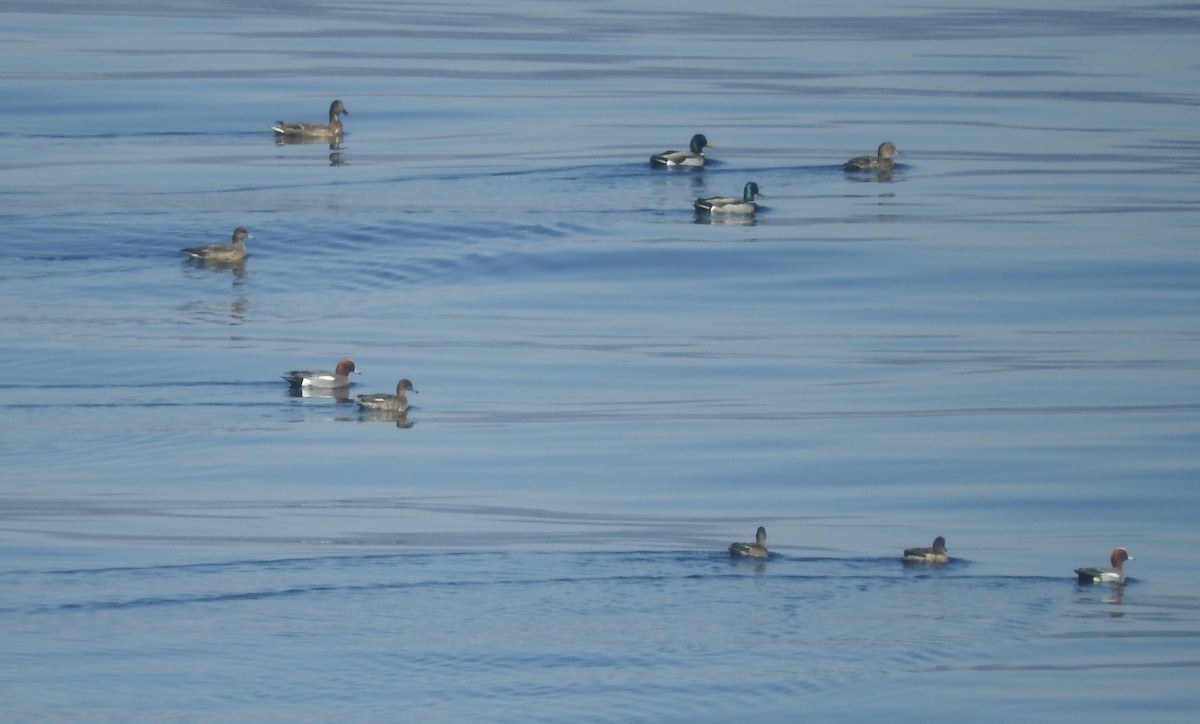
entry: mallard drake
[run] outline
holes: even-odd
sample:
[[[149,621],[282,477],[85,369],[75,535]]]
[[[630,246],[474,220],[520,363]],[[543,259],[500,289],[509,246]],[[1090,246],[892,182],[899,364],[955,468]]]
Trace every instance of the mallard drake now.
[[[408,409],[407,392],[417,393],[409,379],[402,379],[397,383],[395,395],[382,393],[362,395],[357,396],[357,403],[361,409],[365,409],[400,412]]]
[[[843,165],[844,171],[883,171],[892,170],[895,165],[894,156],[902,154],[892,142],[884,142],[878,148],[876,156],[861,156],[846,161]]]
[[[329,121],[328,125],[312,122],[288,122],[278,121],[271,128],[276,134],[282,137],[299,138],[340,138],[344,132],[340,118],[341,114],[350,115],[340,100],[334,100],[331,105],[329,111]]]
[[[684,166],[699,167],[704,165],[706,160],[703,154],[703,148],[712,146],[703,134],[695,134],[690,141],[690,150],[685,151],[679,150],[665,151],[650,158],[651,165],[657,167],[667,167]]]
[[[334,372],[319,370],[295,370],[285,373],[282,377],[292,388],[319,388],[323,389],[347,387],[351,384],[348,374],[357,373],[354,361],[347,359],[342,359],[338,363]]]
[[[200,247],[184,248],[180,252],[194,259],[212,262],[237,262],[245,259],[248,253],[244,240],[248,238],[253,238],[245,227],[237,227],[232,234],[232,244],[216,244]]]
[[[729,552],[731,556],[740,557],[767,558],[768,552],[766,544],[767,540],[767,536],[765,528],[760,526],[756,532],[756,543],[736,542],[730,545]]]
[[[932,547],[910,548],[905,550],[902,560],[906,563],[922,563],[941,564],[950,562],[946,550],[946,543],[944,537],[938,536],[933,542]]]
[[[722,197],[700,198],[694,202],[694,207],[697,212],[717,214],[723,213],[732,214],[753,214],[759,208],[754,199],[756,195],[763,195],[755,182],[748,182],[744,188],[742,197]]]
[[[1126,581],[1123,569],[1123,563],[1128,560],[1133,560],[1133,558],[1124,547],[1118,547],[1112,551],[1110,558],[1112,569],[1086,568],[1074,569],[1080,584],[1099,583],[1111,583],[1122,584]]]

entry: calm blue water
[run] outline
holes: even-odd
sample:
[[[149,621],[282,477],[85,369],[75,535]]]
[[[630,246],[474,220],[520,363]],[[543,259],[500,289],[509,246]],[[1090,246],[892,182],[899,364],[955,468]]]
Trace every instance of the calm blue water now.
[[[18,720],[796,721],[1191,721],[1198,707],[1200,503],[1200,136],[1200,7],[1159,3],[781,3],[482,2],[153,3],[38,0],[0,7],[0,362],[9,375],[0,385],[0,719]],[[358,363],[357,393],[389,391],[405,376],[419,389],[406,420],[376,420],[335,399],[290,397],[278,375],[293,368],[330,368],[343,356]],[[334,97],[350,108],[344,146],[274,144],[273,120],[321,120]],[[733,194],[753,179],[767,196],[754,224],[710,224],[690,211],[694,197]],[[225,241],[239,224],[255,234],[242,268],[190,266],[178,248]],[[703,172],[653,172],[645,159],[702,131],[715,145]],[[1075,585],[1072,568],[1103,563],[1118,544],[1134,553],[1125,590]],[[838,165],[887,139],[906,152],[891,178],[845,176]],[[958,561],[940,570],[904,570],[898,553],[942,534]],[[766,525],[774,558],[760,565],[728,560],[725,548]]]

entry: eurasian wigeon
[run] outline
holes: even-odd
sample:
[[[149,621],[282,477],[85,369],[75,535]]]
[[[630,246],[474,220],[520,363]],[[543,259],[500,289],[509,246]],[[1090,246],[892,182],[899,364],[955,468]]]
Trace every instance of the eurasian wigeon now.
[[[340,117],[341,114],[349,115],[348,111],[340,100],[333,100],[329,110],[329,124],[321,124],[317,122],[288,122],[278,121],[271,128],[278,136],[286,138],[328,139],[340,138],[343,134],[343,128]]]
[[[351,382],[349,375],[357,372],[354,361],[348,359],[342,359],[338,363],[334,372],[319,370],[295,370],[285,373],[282,377],[292,388],[338,388],[350,386]]]
[[[406,411],[409,405],[407,397],[407,392],[417,393],[409,379],[401,379],[396,386],[396,394],[381,393],[361,395],[357,396],[357,404],[363,409],[390,411]]]
[[[237,227],[232,234],[232,244],[216,244],[200,247],[185,248],[180,251],[193,259],[202,261],[226,263],[243,261],[248,253],[244,240],[248,238],[253,238],[245,227]]]
[[[944,564],[950,560],[947,554],[945,537],[938,536],[931,547],[921,547],[905,549],[902,561],[906,563]]]
[[[740,542],[736,542],[730,545],[728,553],[732,556],[741,557],[768,558],[768,552],[766,544],[767,540],[767,536],[765,528],[760,526],[757,530],[755,543]]]
[[[1111,583],[1122,584],[1126,581],[1123,569],[1123,563],[1128,560],[1134,560],[1125,547],[1118,547],[1112,551],[1110,558],[1112,569],[1088,568],[1074,569],[1080,584],[1097,583]]]
[[[892,142],[884,142],[878,147],[877,156],[862,156],[850,159],[843,164],[843,170],[848,171],[885,171],[892,170],[895,165],[894,156],[902,154]]]

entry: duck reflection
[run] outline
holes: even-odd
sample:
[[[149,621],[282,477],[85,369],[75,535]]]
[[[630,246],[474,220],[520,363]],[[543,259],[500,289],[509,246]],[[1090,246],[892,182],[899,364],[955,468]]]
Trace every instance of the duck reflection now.
[[[704,225],[718,225],[751,226],[756,225],[757,221],[754,215],[732,215],[728,216],[712,215],[705,213],[697,212],[695,216],[694,223]]]
[[[887,169],[870,172],[864,172],[844,175],[846,179],[855,183],[890,183],[893,179],[895,173],[895,169]]]
[[[234,278],[240,279],[244,277],[246,273],[246,260],[228,261],[190,257],[184,261],[185,268],[196,270],[203,272],[218,272],[229,271]]]
[[[306,137],[296,136],[276,136],[275,138],[275,142],[277,146],[296,145],[327,145],[330,150],[334,152],[330,154],[330,160],[332,164],[336,155],[337,161],[336,165],[341,163],[342,137],[331,138]]]
[[[319,388],[308,386],[302,387],[290,387],[287,392],[288,396],[296,398],[327,398],[332,399],[340,403],[349,403],[351,400],[349,386],[330,388]]]
[[[397,428],[404,429],[411,428],[414,423],[408,419],[408,410],[389,410],[372,409],[368,410],[362,410],[359,420],[367,422],[393,422]]]
[[[246,323],[249,302],[244,296],[225,302],[210,302],[194,301],[185,303],[179,308],[183,313],[197,321],[214,322],[224,324],[241,325]]]
[[[1113,586],[1112,594],[1102,599],[1104,603],[1118,607],[1123,605],[1123,600],[1125,589],[1124,585]],[[1113,618],[1121,618],[1125,616],[1124,610],[1113,610],[1109,612],[1109,616]]]

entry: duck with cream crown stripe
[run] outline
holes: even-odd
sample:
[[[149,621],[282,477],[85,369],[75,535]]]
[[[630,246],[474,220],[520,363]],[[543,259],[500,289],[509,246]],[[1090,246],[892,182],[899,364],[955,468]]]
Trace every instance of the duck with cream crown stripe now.
[[[281,376],[294,388],[335,388],[348,387],[351,383],[349,375],[358,373],[354,362],[349,359],[342,359],[338,363],[334,372],[330,372],[322,370],[292,370]]]
[[[1112,551],[1110,558],[1112,569],[1090,568],[1083,568],[1075,569],[1079,584],[1105,583],[1124,584],[1126,579],[1123,567],[1124,562],[1133,559],[1125,547],[1118,547]]]

